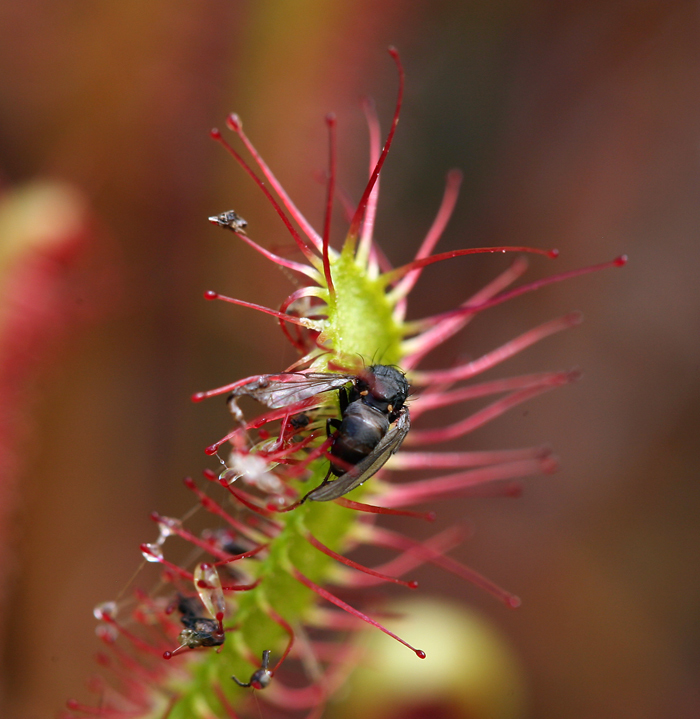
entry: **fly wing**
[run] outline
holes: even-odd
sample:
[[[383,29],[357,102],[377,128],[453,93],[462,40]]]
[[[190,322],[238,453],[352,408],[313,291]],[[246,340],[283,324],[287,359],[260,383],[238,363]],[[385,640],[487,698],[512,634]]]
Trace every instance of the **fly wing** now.
[[[303,401],[321,393],[337,389],[348,383],[352,376],[340,374],[322,373],[287,373],[274,375],[263,375],[256,377],[234,389],[229,396],[229,402],[235,402],[235,398],[242,396],[249,396],[272,409],[282,408]]]
[[[399,448],[404,440],[410,428],[410,418],[408,409],[404,409],[395,424],[382,439],[371,453],[348,471],[333,481],[322,485],[310,492],[305,498],[316,501],[328,501],[339,498],[365,482],[377,472]]]

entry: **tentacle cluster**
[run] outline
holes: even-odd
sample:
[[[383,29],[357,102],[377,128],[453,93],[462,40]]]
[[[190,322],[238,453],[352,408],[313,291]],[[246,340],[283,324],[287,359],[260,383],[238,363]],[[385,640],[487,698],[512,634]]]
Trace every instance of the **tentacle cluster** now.
[[[319,390],[246,420],[237,403],[237,391],[271,381],[271,375],[257,375],[194,396],[195,401],[233,393],[234,429],[206,450],[223,464],[219,473],[205,470],[203,484],[188,478],[185,483],[214,527],[194,533],[180,520],[153,514],[159,533],[156,542],[142,545],[143,558],[161,568],[161,581],[154,591],[98,607],[99,635],[108,650],[98,658],[117,680],[93,683],[101,698],[95,707],[70,701],[66,716],[182,718],[244,716],[253,690],[265,688],[260,698],[287,711],[306,710],[315,717],[357,659],[357,644],[340,639],[368,623],[423,657],[423,652],[344,598],[344,590],[388,582],[415,590],[417,583],[405,575],[424,562],[433,563],[481,587],[512,608],[519,599],[446,554],[468,535],[464,527],[444,528],[422,543],[375,524],[377,514],[401,514],[432,522],[436,514],[408,508],[436,498],[475,495],[517,496],[521,477],[552,472],[557,464],[547,446],[486,452],[436,451],[434,445],[460,438],[525,401],[577,379],[577,371],[549,372],[464,384],[544,338],[580,323],[580,314],[570,313],[529,330],[481,357],[440,370],[420,370],[421,361],[485,309],[551,282],[625,262],[624,258],[511,289],[527,269],[526,253],[554,258],[557,251],[505,246],[432,254],[454,208],[461,178],[458,172],[449,172],[443,202],[413,262],[392,269],[373,237],[380,173],[396,131],[403,94],[403,71],[397,52],[391,49],[400,77],[397,105],[385,144],[380,146],[379,124],[372,105],[364,104],[370,131],[370,177],[358,205],[350,213],[348,236],[339,252],[330,247],[330,218],[335,199],[335,118],[329,115],[330,164],[324,233],[318,234],[293,203],[244,132],[240,118],[232,114],[226,123],[252,158],[256,171],[217,129],[211,133],[257,183],[285,225],[305,262],[275,254],[254,241],[247,223],[234,210],[209,218],[270,260],[309,282],[289,295],[276,310],[207,291],[205,297],[250,307],[274,317],[301,358],[273,379],[281,385],[302,373],[357,373],[366,357],[402,367],[415,393],[409,406],[414,423],[401,451],[384,465],[396,475],[403,470],[432,469],[438,476],[418,481],[391,481],[383,472],[348,496],[329,502],[298,503],[305,493],[322,482],[328,470],[328,420],[338,418],[338,392]],[[517,252],[512,265],[456,308],[421,320],[405,321],[408,295],[425,266],[465,254]],[[494,400],[459,421],[436,429],[420,428],[424,413],[485,396]],[[344,555],[361,544],[393,549],[396,557],[380,566],[364,567]],[[186,550],[167,560],[163,549],[178,539]]]

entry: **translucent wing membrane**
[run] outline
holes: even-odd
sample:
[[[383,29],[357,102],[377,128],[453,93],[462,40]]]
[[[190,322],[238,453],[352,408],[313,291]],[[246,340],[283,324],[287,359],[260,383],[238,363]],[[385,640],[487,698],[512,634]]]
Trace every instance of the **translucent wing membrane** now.
[[[400,447],[410,428],[410,418],[407,409],[401,415],[394,425],[388,432],[370,455],[333,481],[323,484],[305,497],[318,502],[327,501],[339,498],[364,483],[383,467],[388,460]]]
[[[319,394],[339,389],[345,385],[352,379],[351,375],[324,373],[295,373],[293,374],[269,375],[259,376],[231,391],[230,397],[235,398],[243,396],[249,396],[270,408],[281,408],[307,400]]]

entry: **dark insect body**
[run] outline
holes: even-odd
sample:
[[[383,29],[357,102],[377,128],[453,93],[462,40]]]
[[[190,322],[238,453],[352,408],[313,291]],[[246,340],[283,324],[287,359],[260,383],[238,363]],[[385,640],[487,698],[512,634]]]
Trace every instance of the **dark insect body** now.
[[[310,423],[310,419],[308,415],[304,413],[300,413],[290,417],[290,425],[297,431],[305,429]]]
[[[220,227],[229,229],[240,234],[246,235],[247,221],[239,215],[233,210],[229,210],[218,215],[212,216],[208,218],[210,222]]]
[[[233,681],[241,687],[246,688],[251,687],[258,690],[268,687],[273,677],[273,673],[268,669],[269,665],[270,651],[264,649],[262,657],[262,663],[260,668],[253,672],[249,681],[244,683],[235,676],[231,677]]]
[[[361,484],[375,474],[401,445],[410,427],[409,413],[404,404],[408,396],[409,386],[402,372],[393,367],[385,365],[373,365],[355,378],[349,392],[344,386],[339,393],[341,420],[328,420],[328,429],[335,428],[330,450],[331,460],[329,474],[323,484],[308,494],[305,499],[328,501],[342,496]],[[334,474],[338,479],[328,482],[330,474]]]
[[[236,402],[237,396],[250,396],[271,408],[281,408],[302,402],[324,392],[338,389],[341,418],[328,420],[327,430],[332,439],[330,451],[331,463],[328,474],[323,483],[309,493],[301,500],[328,501],[341,497],[371,478],[400,447],[410,428],[410,416],[405,404],[409,391],[409,385],[402,371],[388,365],[374,365],[366,368],[356,375],[328,373],[288,373],[276,375],[262,375],[252,378],[235,388],[229,398],[229,406],[236,417],[242,417]],[[337,476],[336,480],[330,480],[331,474]]]
[[[181,645],[191,649],[201,647],[220,646],[225,642],[225,636],[221,629],[219,622],[211,618],[197,616],[202,609],[201,603],[197,597],[185,597],[181,595],[178,601],[178,611],[182,614],[181,619],[184,628],[180,634]]]

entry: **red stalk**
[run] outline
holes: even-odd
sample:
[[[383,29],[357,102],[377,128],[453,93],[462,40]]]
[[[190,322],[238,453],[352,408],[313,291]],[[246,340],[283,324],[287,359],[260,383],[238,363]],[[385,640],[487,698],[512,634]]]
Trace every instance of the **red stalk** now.
[[[167,560],[161,555],[153,551],[153,550],[147,543],[141,543],[140,548],[142,554],[152,557],[152,560],[146,560],[161,564],[166,567],[180,577],[190,583],[194,582],[194,575],[190,572]]]
[[[455,525],[422,542],[422,546],[438,555],[443,555],[448,551],[462,543],[467,537],[470,532],[463,526]],[[420,566],[428,561],[428,555],[420,555],[408,549],[381,566],[382,571],[389,572],[394,575],[399,576]],[[359,577],[356,586],[372,586],[377,583],[368,577]],[[370,529],[370,539],[372,534]]]
[[[422,334],[405,341],[403,345],[405,353],[409,355],[403,364],[404,369],[411,369],[419,364],[425,355],[462,329],[465,325],[469,323],[473,315],[464,315],[460,317],[447,319],[437,325],[425,330]],[[490,298],[510,285],[526,271],[528,265],[525,257],[519,256],[514,261],[509,268],[499,275],[464,303],[463,306],[480,302]]]
[[[323,249],[322,253],[323,261],[323,269],[327,287],[331,298],[335,296],[335,291],[331,274],[329,252],[329,244],[331,225],[333,200],[335,192],[336,174],[336,120],[335,115],[331,113],[325,117],[329,132],[329,171],[328,180],[327,199],[324,222],[323,239]]]
[[[458,197],[463,175],[460,170],[455,169],[448,172],[444,194],[436,216],[429,230],[414,259],[418,260],[428,256],[432,251],[439,240],[452,214]],[[407,302],[406,298],[420,276],[422,270],[418,269],[407,274],[397,285],[392,292],[392,298],[401,298],[396,305],[401,317],[405,316]]]
[[[178,524],[172,523],[166,523],[165,525],[170,532],[176,534],[183,539],[200,548],[212,555],[222,560],[227,561],[231,559],[232,555],[218,548],[214,543],[200,539],[188,531],[183,528]],[[159,524],[163,523],[164,518],[156,512],[151,512],[151,519]]]
[[[285,313],[290,306],[298,300],[307,297],[318,297],[319,288],[315,287],[303,287],[290,294],[280,307],[280,312]],[[306,345],[303,341],[303,335],[299,331],[299,339],[293,338],[286,325],[284,319],[279,319],[280,328],[293,346],[302,353],[306,353]]]
[[[221,589],[224,591],[248,591],[256,588],[262,582],[262,578],[259,578],[251,583],[243,585],[222,585]]]
[[[403,98],[405,79],[404,70],[398,52],[395,48],[389,47],[389,53],[396,63],[399,74],[399,85],[397,101],[391,127],[384,146],[360,200],[350,225],[346,242],[352,246],[356,242],[361,222],[366,210],[370,195],[378,178],[381,169],[390,149],[399,119]]]
[[[583,315],[579,312],[572,312],[562,317],[549,321],[530,330],[479,358],[445,370],[413,371],[410,376],[411,384],[422,386],[434,383],[451,383],[468,379],[497,365],[543,339],[558,332],[580,324]]]
[[[558,257],[559,251],[554,249],[550,250],[520,246],[501,246],[495,247],[470,248],[466,249],[449,251],[435,255],[414,260],[383,275],[382,280],[386,285],[390,285],[411,272],[442,261],[458,257],[475,254],[502,254],[508,252],[528,253],[542,255],[551,259]]]
[[[215,140],[219,142],[249,175],[260,188],[272,205],[284,223],[299,248],[305,256],[312,264],[316,257],[291,223],[289,219],[263,182],[243,159],[223,137],[217,128],[211,130],[211,137]]]
[[[242,491],[233,489],[224,479],[218,482],[225,488],[242,504],[248,509],[270,521],[273,525],[281,530],[283,528],[277,523],[272,521],[267,510],[253,502],[251,497]]]
[[[318,281],[320,275],[315,268],[290,260],[284,258],[264,248],[256,243],[248,236],[234,230],[230,230],[238,237],[266,258],[274,263],[305,275],[314,281]],[[218,222],[214,219],[212,223],[218,226]]]
[[[354,616],[364,621],[378,629],[413,651],[419,658],[424,659],[426,656],[424,651],[415,648],[386,628],[368,616],[343,601],[323,588],[317,585],[298,571],[296,568],[292,568],[292,576],[320,596],[330,602]]]
[[[415,419],[428,411],[486,396],[512,391],[540,387],[557,386],[565,380],[570,378],[573,372],[545,372],[536,374],[519,376],[488,382],[484,382],[455,390],[429,393],[424,393],[411,404],[411,415]]]
[[[394,470],[412,470],[442,468],[460,468],[486,466],[500,464],[527,459],[539,458],[551,455],[551,450],[547,447],[533,447],[524,449],[508,450],[456,452],[417,452],[403,451],[393,456],[387,464],[387,468]]]
[[[374,260],[373,251],[375,246],[372,241],[377,208],[380,181],[378,177],[375,185],[368,199],[358,250],[358,257],[364,258],[369,257]],[[375,105],[371,99],[365,97],[362,104],[369,130],[370,162],[369,170],[370,176],[379,159],[381,152],[380,127]],[[351,209],[349,222],[351,221],[353,213]]]
[[[206,300],[221,300],[229,303],[254,309],[294,324],[310,329],[315,329],[317,324],[316,322],[307,318],[302,318],[278,312],[267,307],[225,296],[210,290],[203,293]]]
[[[224,566],[236,561],[247,558],[250,558],[256,555],[268,547],[267,543],[258,546],[251,550],[235,555],[231,555],[229,559],[220,561],[215,563],[214,566]]]
[[[275,673],[286,658],[291,650],[295,640],[295,634],[290,624],[270,606],[266,606],[266,611],[270,618],[284,629],[289,634],[289,640],[285,649],[281,657],[271,671],[273,676]]]
[[[556,387],[572,382],[578,377],[578,373],[559,373],[554,375],[549,383],[536,385],[532,387],[516,391],[478,411],[463,420],[441,428],[422,430],[414,430],[407,439],[407,443],[411,445],[430,444],[437,442],[442,442],[457,438],[471,432],[505,413],[514,407]]]
[[[522,601],[516,596],[508,592],[480,574],[466,566],[416,541],[382,528],[374,528],[372,537],[375,543],[409,552],[425,558],[425,560],[437,565],[485,590],[506,604],[509,608],[518,608]]]
[[[562,273],[527,284],[504,293],[480,304],[469,305],[425,319],[421,322],[433,324],[447,318],[451,318],[466,314],[474,314],[502,303],[526,293],[531,292],[546,286],[604,269],[615,267],[623,267],[627,262],[627,255],[621,255],[608,262],[599,264]]]
[[[405,581],[371,569],[335,552],[322,543],[311,534],[307,533],[305,537],[313,546],[328,556],[354,569],[382,580],[402,585],[415,590],[419,584],[415,581]]]
[[[112,626],[123,636],[129,641],[139,650],[156,657],[161,658],[162,656],[162,650],[149,644],[136,635],[131,632],[120,624],[109,614],[104,614],[102,617],[102,621]]]
[[[537,474],[554,472],[558,466],[555,459],[548,457],[543,459],[524,460],[481,468],[430,479],[400,484],[383,497],[383,501],[389,506],[399,507],[421,503],[427,500],[457,496],[462,496],[465,490],[469,490],[475,486],[491,482]]]
[[[398,516],[405,516],[417,518],[432,522],[436,519],[436,513],[431,511],[429,512],[422,512],[407,510],[399,510],[371,505],[350,500],[344,497],[341,497],[333,501],[339,505],[357,511],[375,514],[384,514]]]
[[[228,117],[226,123],[229,128],[237,134],[253,158],[267,180],[281,199],[288,212],[302,229],[309,239],[320,252],[322,248],[321,238],[295,205],[282,186],[244,132],[240,118],[233,112]]]
[[[217,683],[213,685],[213,690],[227,715],[231,719],[240,719],[238,715],[228,700],[220,684]]]

